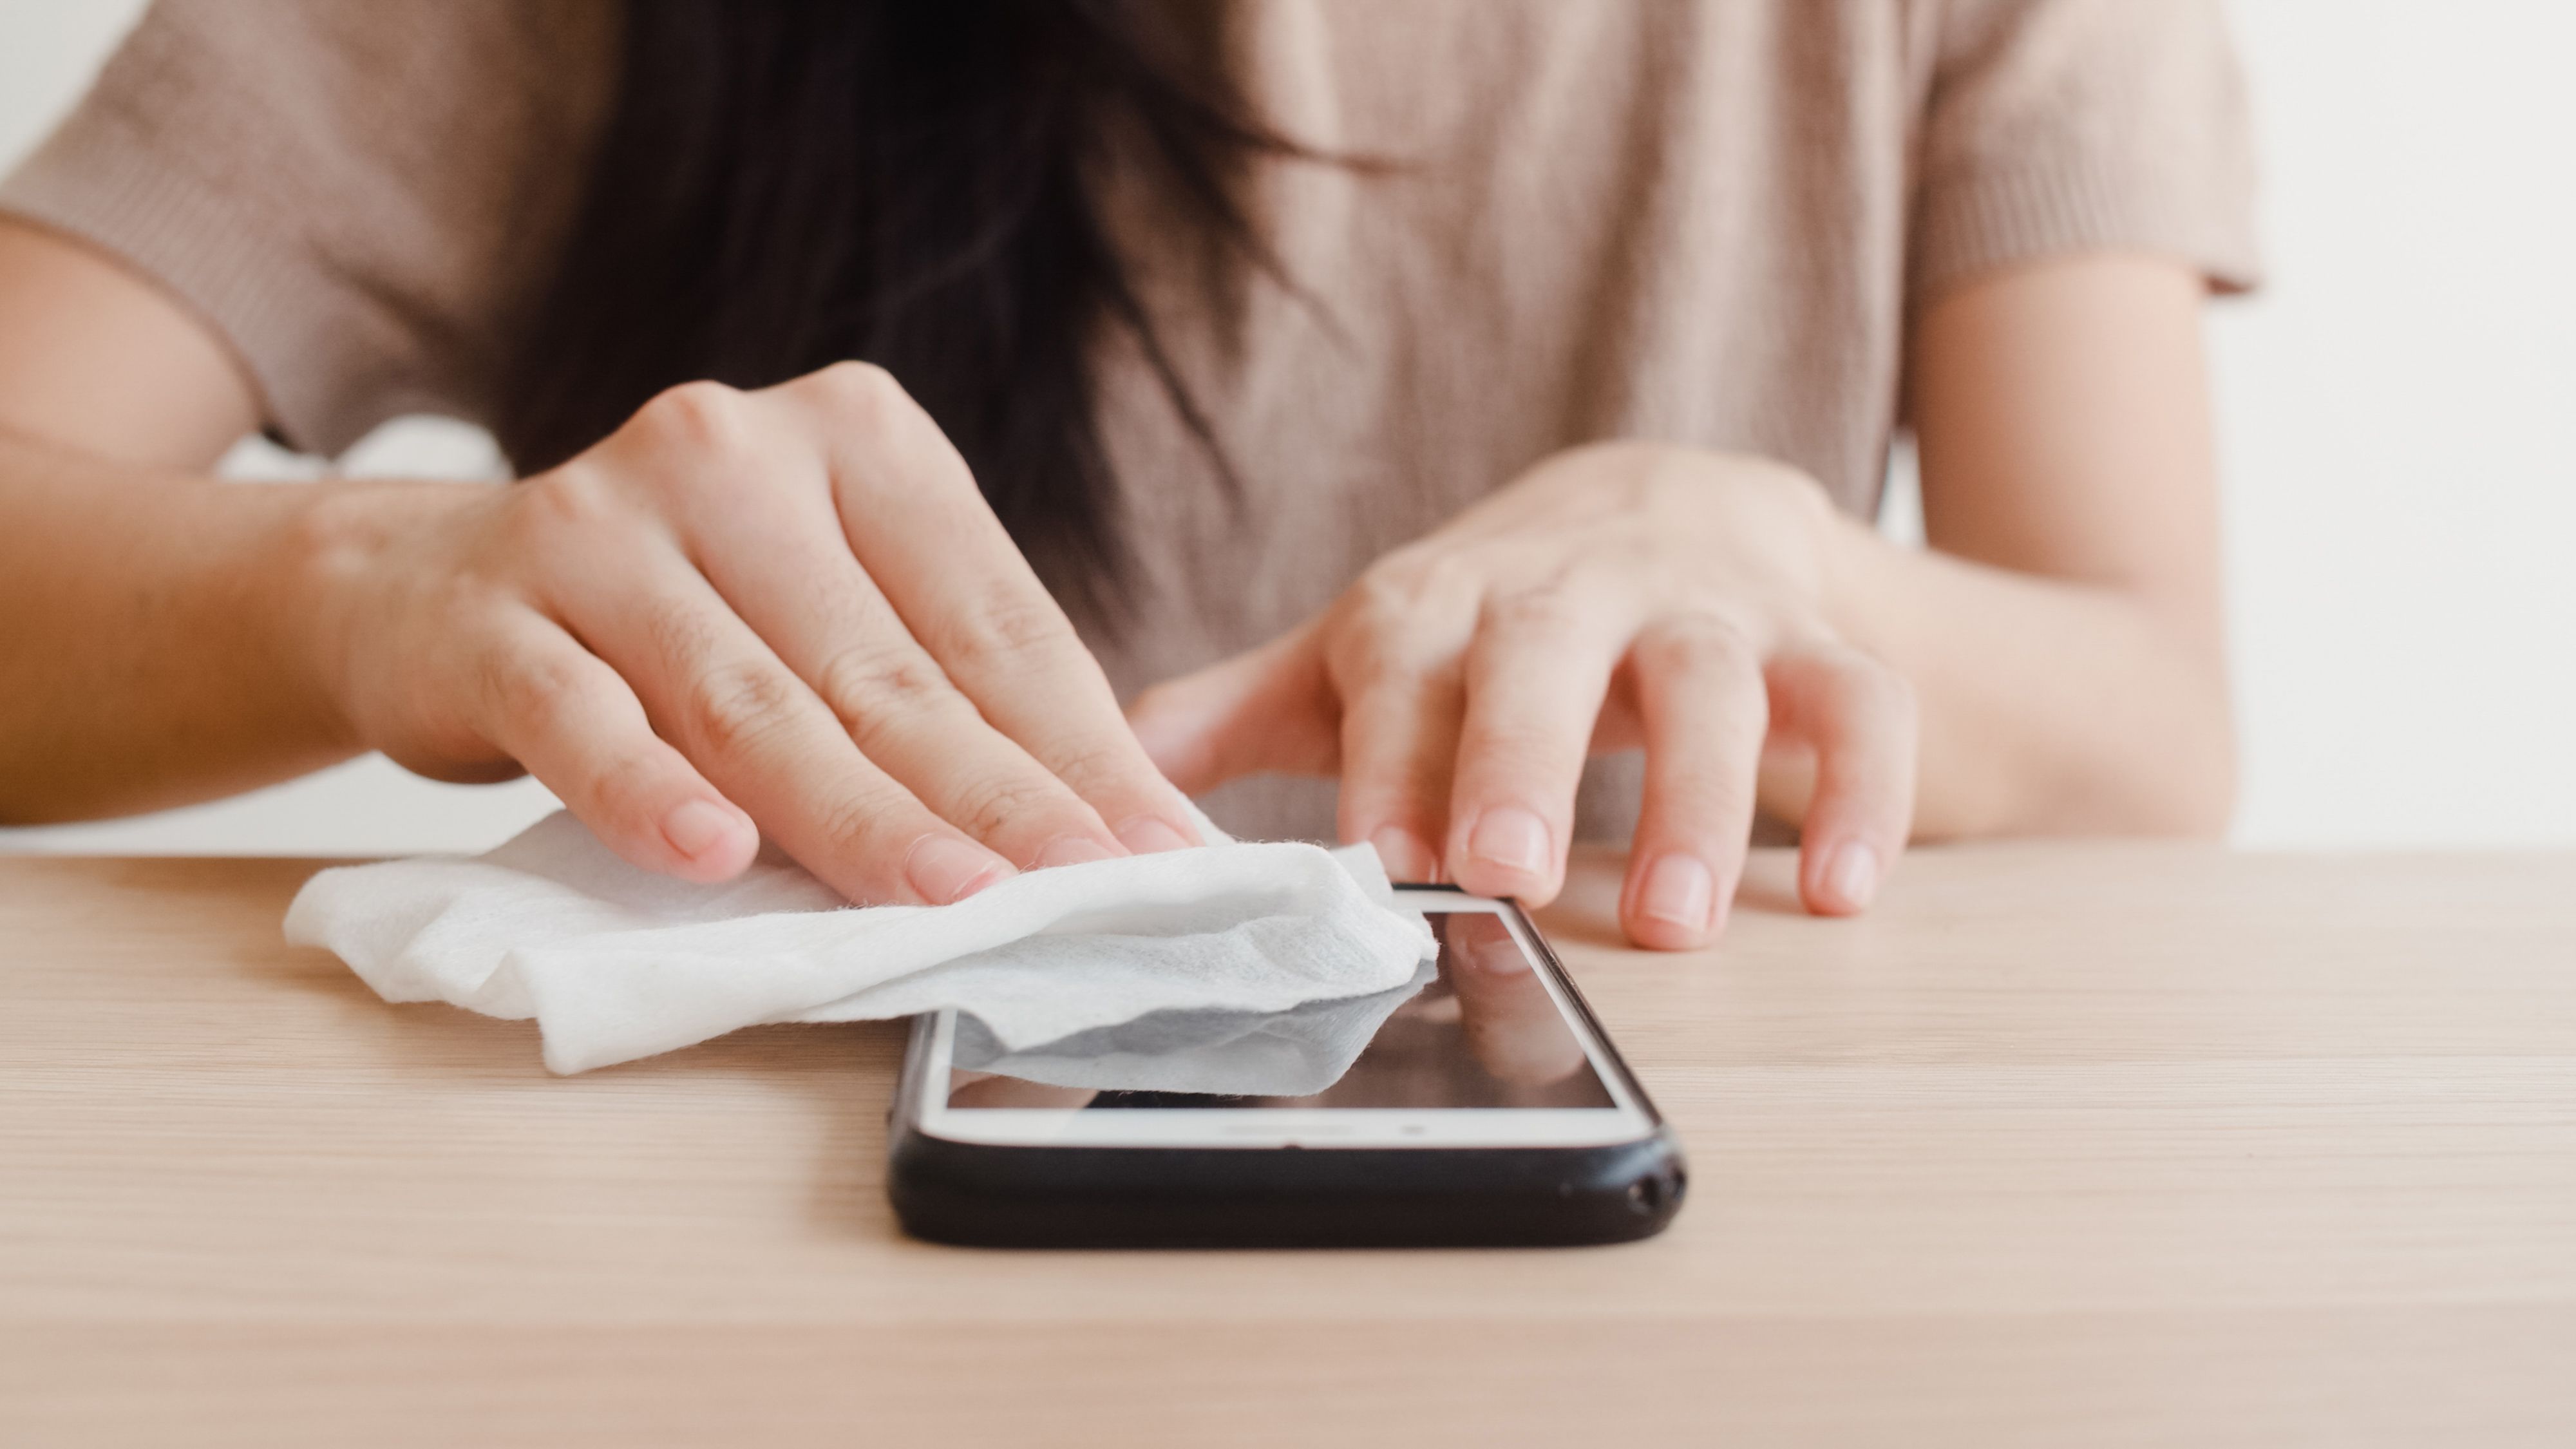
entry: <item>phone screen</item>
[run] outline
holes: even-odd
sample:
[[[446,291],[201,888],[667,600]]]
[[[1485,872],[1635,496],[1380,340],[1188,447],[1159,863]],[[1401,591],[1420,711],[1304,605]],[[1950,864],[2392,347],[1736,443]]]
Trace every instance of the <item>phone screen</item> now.
[[[1442,908],[1429,896],[1420,903],[1438,941],[1438,955],[1399,989],[1270,1015],[1170,1013],[1017,1054],[1001,1052],[970,1018],[958,1019],[945,1107],[956,1112],[1042,1108],[1093,1112],[1169,1110],[1605,1109],[1617,1106],[1560,1000],[1507,920],[1491,908]]]

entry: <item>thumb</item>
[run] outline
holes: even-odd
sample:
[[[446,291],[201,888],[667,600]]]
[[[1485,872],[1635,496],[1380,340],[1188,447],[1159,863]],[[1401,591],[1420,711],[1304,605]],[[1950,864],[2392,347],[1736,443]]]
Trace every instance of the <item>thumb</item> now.
[[[1128,709],[1129,724],[1157,766],[1183,792],[1197,794],[1236,777],[1268,771],[1325,776],[1338,771],[1339,707],[1324,667],[1317,628],[1310,624],[1267,644],[1144,691]]]

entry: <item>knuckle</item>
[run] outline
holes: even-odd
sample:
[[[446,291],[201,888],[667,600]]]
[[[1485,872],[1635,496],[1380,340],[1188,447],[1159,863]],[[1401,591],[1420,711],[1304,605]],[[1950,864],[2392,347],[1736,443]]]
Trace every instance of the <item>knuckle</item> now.
[[[891,784],[874,781],[852,781],[843,788],[825,792],[813,807],[813,821],[823,840],[834,849],[861,860],[880,874],[901,870],[901,856],[890,854],[907,838],[933,826],[934,822],[915,818],[918,813]]]
[[[635,426],[656,448],[706,458],[732,458],[750,452],[752,428],[747,398],[738,390],[718,382],[701,380],[677,384],[652,397],[635,415]]]
[[[788,723],[796,702],[796,685],[784,672],[763,661],[724,663],[698,672],[687,687],[689,717],[696,733],[714,753],[730,755],[754,750]]]
[[[1337,630],[1327,645],[1327,661],[1331,676],[1347,695],[1419,681],[1427,672],[1418,656],[1419,651],[1397,631],[1363,626]]]
[[[1128,785],[1137,773],[1137,753],[1133,747],[1114,740],[1081,740],[1059,755],[1058,777],[1077,786],[1097,790]]]
[[[1582,610],[1573,588],[1553,583],[1513,590],[1487,599],[1484,609],[1485,629],[1509,637],[1555,637],[1573,633],[1578,628]]]
[[[1759,651],[1740,626],[1714,613],[1686,613],[1668,616],[1642,631],[1633,648],[1641,667],[1660,673],[1703,673],[1758,674]]]
[[[1411,609],[1420,596],[1419,571],[1403,559],[1391,559],[1363,572],[1349,588],[1348,611],[1363,617],[1400,617]]]
[[[813,389],[833,404],[861,411],[871,411],[910,405],[909,395],[889,370],[873,363],[855,360],[847,360],[834,363],[810,375],[808,380]]]
[[[1416,564],[1419,574],[1419,586],[1427,597],[1444,600],[1473,598],[1484,590],[1491,572],[1487,557],[1478,551],[1451,545],[1426,550]]]
[[[1478,632],[1482,575],[1473,564],[1451,552],[1418,551],[1382,562],[1353,583],[1337,604],[1325,637],[1324,655],[1331,678],[1347,689],[1407,681],[1455,670]]]
[[[1013,594],[987,597],[945,631],[957,658],[989,666],[1010,666],[1033,662],[1079,643],[1067,616],[1042,594],[1032,598]]]
[[[1403,618],[1441,601],[1474,597],[1484,589],[1485,571],[1472,555],[1454,546],[1425,546],[1400,550],[1365,572],[1352,588],[1356,603],[1364,610]]]
[[[817,672],[818,691],[839,717],[853,728],[895,714],[925,709],[953,694],[946,676],[933,661],[916,649],[876,644],[850,645],[827,659]]]
[[[880,441],[909,437],[927,416],[892,373],[874,363],[843,360],[790,383],[790,391],[828,430]]]
[[[1060,788],[1051,782],[1027,778],[1014,773],[989,775],[975,781],[957,797],[952,822],[981,840],[991,840],[1016,827],[1064,813],[1065,798]]]
[[[514,646],[502,645],[485,655],[485,686],[503,711],[549,733],[575,724],[591,712],[586,706],[590,690],[581,670],[565,659],[535,655]]]

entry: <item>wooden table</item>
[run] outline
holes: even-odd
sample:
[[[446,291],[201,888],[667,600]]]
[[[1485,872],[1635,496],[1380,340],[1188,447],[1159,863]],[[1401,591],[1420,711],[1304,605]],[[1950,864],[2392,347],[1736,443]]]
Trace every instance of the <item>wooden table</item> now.
[[[2576,857],[2264,857],[2164,845],[2029,845],[1917,852],[1866,921],[1814,921],[1788,908],[1784,859],[1765,857],[1722,949],[1660,958],[1616,947],[1608,863],[1592,860],[1546,923],[1691,1152],[1695,1196],[1667,1237],[1631,1247],[1533,1252],[1032,1255],[933,1248],[897,1236],[880,1190],[881,1120],[900,1046],[892,1027],[777,1027],[573,1080],[543,1073],[530,1026],[377,1001],[327,956],[280,945],[277,920],[309,862],[0,859],[0,1444],[1615,1445],[2576,1444]]]

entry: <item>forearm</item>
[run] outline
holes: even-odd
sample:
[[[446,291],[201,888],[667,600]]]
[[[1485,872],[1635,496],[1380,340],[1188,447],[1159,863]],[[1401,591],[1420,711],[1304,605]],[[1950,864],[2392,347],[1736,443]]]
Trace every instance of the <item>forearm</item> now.
[[[354,753],[357,747],[325,698],[313,646],[318,600],[308,586],[312,511],[340,485],[223,483],[42,448],[0,434],[0,680],[0,822],[27,823],[128,813],[218,796],[302,773]]]
[[[2215,834],[2224,830],[2234,801],[2234,754],[2224,660],[2209,632],[2165,615],[2131,594],[2017,573],[1887,542],[1856,520],[1840,525],[1830,612],[1847,638],[1899,670],[1915,687],[1922,721],[1915,832],[1922,839],[2039,834]]]

